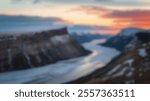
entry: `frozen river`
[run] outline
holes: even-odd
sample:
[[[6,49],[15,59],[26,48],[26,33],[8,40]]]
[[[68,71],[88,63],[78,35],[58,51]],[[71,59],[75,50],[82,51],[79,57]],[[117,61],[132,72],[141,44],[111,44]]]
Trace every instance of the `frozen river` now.
[[[108,63],[112,60],[111,59],[118,55],[120,52],[114,49],[106,47],[100,46],[97,41],[93,41],[93,42],[83,44],[84,47],[92,52],[90,55],[78,58],[67,60],[61,61],[54,64],[49,65],[41,67],[42,68],[35,68],[26,70],[16,71],[4,73],[0,73],[0,83],[12,83],[16,84],[21,83],[50,83],[54,84],[59,83],[63,83],[78,79],[79,78],[87,75],[93,72],[98,69],[103,67]]]

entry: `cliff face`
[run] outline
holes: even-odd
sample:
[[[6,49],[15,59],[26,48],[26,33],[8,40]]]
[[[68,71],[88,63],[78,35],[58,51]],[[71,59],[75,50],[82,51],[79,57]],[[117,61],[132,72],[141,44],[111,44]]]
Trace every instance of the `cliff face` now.
[[[120,31],[122,32],[120,32],[115,36],[109,39],[106,43],[102,44],[103,45],[107,47],[111,47],[116,49],[120,51],[123,51],[125,47],[129,42],[130,44],[130,41],[132,41],[136,33],[144,31],[144,29],[132,28],[127,28],[122,30]]]
[[[101,76],[101,80],[99,77],[99,80],[95,81],[95,83],[130,83],[150,83],[150,79],[149,81],[150,75],[150,33],[148,32],[141,32],[137,33],[133,40],[130,42],[124,50],[122,54],[116,58],[105,67],[112,69],[110,70],[105,74]]]
[[[82,47],[70,36],[69,36],[68,32],[66,28],[63,29],[39,32],[33,34],[33,33],[24,34],[19,36],[7,35],[1,35],[0,38],[0,72],[4,72],[8,71],[25,69],[29,68],[33,68],[42,66],[50,64],[61,60],[73,58],[85,55],[89,53],[89,52]]]

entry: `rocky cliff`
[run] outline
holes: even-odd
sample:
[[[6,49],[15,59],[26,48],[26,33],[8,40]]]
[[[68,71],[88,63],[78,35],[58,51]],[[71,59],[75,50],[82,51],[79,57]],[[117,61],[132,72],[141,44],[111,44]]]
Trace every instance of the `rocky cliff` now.
[[[19,70],[23,69],[40,67],[49,64],[54,63],[58,61],[68,59],[77,57],[85,55],[89,53],[90,52],[86,50],[75,41],[68,33],[67,28],[62,28],[64,29],[46,31],[40,32],[23,34],[18,36],[12,35],[0,35],[0,72],[4,72],[8,71]]]
[[[116,49],[120,51],[123,51],[125,47],[129,42],[130,44],[131,39],[132,41],[136,33],[143,31],[146,31],[144,29],[132,28],[124,28],[126,29],[122,29],[117,35],[113,37],[106,41],[108,42],[105,43],[101,45],[103,45],[107,47],[111,47]]]
[[[134,83],[138,84],[141,83],[150,83],[150,45],[150,32],[148,31],[141,31],[143,32],[139,32],[134,35],[132,40],[127,44],[123,47],[125,47],[121,54],[113,59],[112,61],[103,68],[96,71],[90,75],[75,81],[69,83],[102,83],[107,84],[105,83],[112,84],[112,83],[115,84],[125,83],[129,84]]]

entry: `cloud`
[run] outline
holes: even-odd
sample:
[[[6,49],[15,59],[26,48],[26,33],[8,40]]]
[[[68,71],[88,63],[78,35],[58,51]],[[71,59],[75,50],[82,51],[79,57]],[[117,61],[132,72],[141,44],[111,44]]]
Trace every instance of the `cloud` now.
[[[38,24],[36,23],[40,24],[44,24],[42,23],[47,24],[56,24],[61,22],[65,22],[65,21],[59,18],[55,17],[49,17],[45,18],[33,16],[19,16],[15,15],[17,16],[13,15],[0,15],[0,22],[3,23],[1,22],[6,23],[10,23],[8,22],[13,23],[33,23]]]
[[[76,10],[80,10],[90,13],[97,13],[98,10],[100,12],[98,13],[105,12],[109,11],[111,10],[103,7],[95,6],[78,6],[80,7],[73,9]]]
[[[150,2],[142,0],[123,0],[125,1],[121,0],[13,0],[11,1],[16,3],[19,2],[27,1],[25,2],[30,2],[34,4],[44,3],[48,3],[49,1],[49,3],[64,4],[93,4],[102,6],[106,5],[104,6],[143,6],[150,5]]]
[[[149,21],[150,15],[150,10],[115,10],[111,12],[104,15],[103,16],[103,17],[108,18],[110,18],[114,20],[114,24],[117,25],[121,26],[134,27],[146,28],[150,28],[150,19]]]
[[[21,3],[25,1],[26,0],[11,0],[12,3],[16,4],[17,3]],[[30,0],[29,0],[30,2],[32,1]]]
[[[150,0],[149,2],[144,0],[94,0],[96,1],[103,4],[113,6],[150,6]]]
[[[73,10],[78,11],[85,13],[87,13],[87,17],[89,15],[93,15],[98,17],[101,19],[98,21],[103,21],[101,22],[97,22],[100,23],[104,23],[106,22],[101,20],[105,19],[103,20],[107,19],[112,21],[109,26],[90,26],[80,25],[76,25],[72,27],[72,30],[82,30],[86,31],[86,30],[90,31],[94,31],[94,30],[98,31],[103,30],[107,31],[114,30],[121,28],[128,27],[135,27],[146,28],[150,28],[150,19],[149,21],[150,15],[150,10],[145,10],[148,9],[150,5],[150,1],[140,0],[11,0],[16,3],[18,2],[22,2],[22,4],[24,4],[23,2],[29,2],[33,4],[38,4],[42,5],[42,3],[47,3],[66,4],[78,4],[80,5],[85,4],[88,6],[83,6],[77,7],[74,9],[68,11],[73,12]],[[122,6],[120,10],[118,6]],[[130,6],[132,7],[128,9],[127,7]],[[91,5],[95,4],[94,5],[96,6],[89,6]],[[138,9],[134,9],[136,8],[140,8]],[[144,8],[140,9],[142,7]],[[62,23],[61,20],[60,22]],[[145,8],[147,9],[144,9]],[[67,20],[67,17],[66,18]]]
[[[106,26],[99,26],[85,25],[79,24],[73,25],[70,23],[59,18],[53,17],[44,18],[40,17],[32,16],[18,16],[4,15],[0,15],[0,32],[11,32],[18,31],[16,32],[24,31],[22,32],[31,31],[46,30],[58,28],[68,26],[69,31],[72,32],[77,32],[94,33],[109,33],[113,31],[111,30],[115,30],[114,28]]]
[[[112,9],[104,8],[96,6],[81,6],[77,9],[87,13],[88,14],[96,15],[97,16],[101,18],[108,19],[112,20],[113,21],[113,25],[111,26],[120,27],[137,27],[146,28],[150,28],[150,19],[149,21],[150,15],[150,10],[137,10],[139,9],[131,10],[120,10]]]
[[[118,18],[132,18],[135,17],[133,18],[137,17],[141,17],[145,16],[143,17],[150,16],[150,10],[115,10],[113,11],[112,12],[105,15],[105,17],[109,17]]]
[[[47,2],[54,3],[58,3],[65,4],[63,3],[68,4],[81,3],[85,3],[90,2],[88,3],[92,2],[96,2],[93,0],[12,0],[12,2],[16,2],[14,3],[26,1],[30,2],[34,4],[43,3],[49,3]]]
[[[0,15],[0,32],[18,31],[26,31],[24,32],[29,31],[40,30],[44,30],[53,28],[57,28],[57,27],[59,28],[64,26],[68,23],[63,20],[59,18],[51,17],[47,18],[43,18],[34,16],[16,16],[4,15]]]

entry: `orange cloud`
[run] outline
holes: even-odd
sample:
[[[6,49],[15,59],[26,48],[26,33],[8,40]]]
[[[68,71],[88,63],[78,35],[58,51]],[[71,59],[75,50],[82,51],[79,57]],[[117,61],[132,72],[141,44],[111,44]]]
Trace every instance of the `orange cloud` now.
[[[123,11],[118,10],[114,10],[110,13],[108,13],[102,16],[106,18],[111,18],[116,26],[119,24],[120,25],[118,26],[123,25],[122,27],[133,27],[146,28],[150,28],[150,20],[149,22],[150,16],[150,10],[121,10]]]
[[[78,10],[82,10],[82,11],[87,13],[88,14],[96,15],[97,16],[102,19],[102,18],[104,19],[108,19],[112,21],[112,23],[108,26],[112,26],[113,28],[120,29],[128,27],[146,28],[150,28],[150,10],[132,10],[134,9],[130,10],[120,10],[104,8],[95,6],[82,6],[78,8],[80,9]]]

